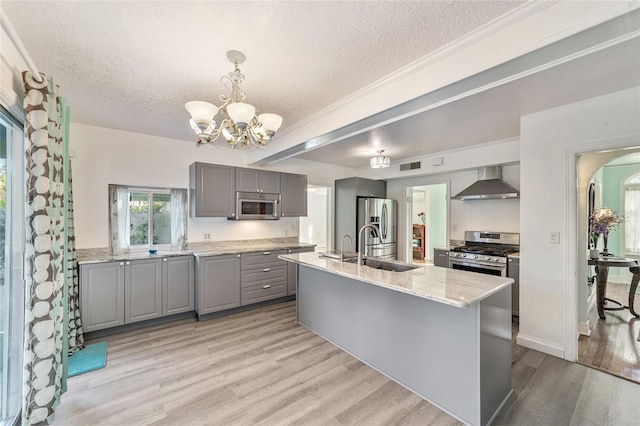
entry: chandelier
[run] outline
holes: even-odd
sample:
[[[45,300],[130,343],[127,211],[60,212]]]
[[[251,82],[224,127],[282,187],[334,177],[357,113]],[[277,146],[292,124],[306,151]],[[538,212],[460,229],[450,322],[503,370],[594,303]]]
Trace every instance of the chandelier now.
[[[385,151],[383,150],[379,150],[377,151],[378,155],[377,157],[372,157],[370,160],[370,167],[373,168],[385,168],[390,166],[391,162],[391,161],[389,156],[384,156],[381,154]]]
[[[282,123],[282,116],[270,113],[263,113],[257,116],[255,107],[245,102],[246,96],[240,87],[245,78],[238,66],[246,60],[244,53],[234,50],[229,50],[226,55],[229,61],[233,63],[235,69],[226,76],[221,77],[220,81],[230,92],[229,96],[221,95],[220,100],[222,104],[219,108],[210,103],[201,101],[193,101],[186,103],[185,107],[191,116],[190,125],[198,137],[197,145],[208,143],[214,144],[221,134],[228,146],[234,149],[254,146],[263,149],[280,127]],[[220,124],[216,129],[216,122],[214,118],[219,112],[221,116]]]

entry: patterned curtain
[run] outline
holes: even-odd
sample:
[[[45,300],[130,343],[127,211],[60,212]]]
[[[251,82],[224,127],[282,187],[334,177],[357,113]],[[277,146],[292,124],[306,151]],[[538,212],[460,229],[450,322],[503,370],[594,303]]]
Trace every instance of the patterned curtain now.
[[[22,425],[49,424],[53,419],[54,410],[66,385],[65,369],[68,316],[65,309],[68,305],[68,289],[65,282],[67,275],[66,232],[65,189],[67,180],[64,176],[68,111],[52,80],[41,74],[44,82],[38,83],[29,72],[23,72],[25,125],[26,193],[25,312],[24,382],[23,390]]]
[[[68,161],[67,209],[67,275],[66,280],[68,288],[68,355],[71,355],[84,347],[84,340],[81,321],[80,310],[78,265],[76,256],[75,241],[73,197],[72,184],[71,161]]]

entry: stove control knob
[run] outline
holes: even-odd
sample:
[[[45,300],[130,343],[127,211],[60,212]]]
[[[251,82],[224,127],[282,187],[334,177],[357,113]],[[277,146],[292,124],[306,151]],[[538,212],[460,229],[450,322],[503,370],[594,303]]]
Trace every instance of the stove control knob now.
[[[477,255],[475,255],[474,258],[477,259],[480,257]]]
[[[491,257],[489,256],[485,256],[484,260],[486,261],[490,261],[491,259]]]
[[[466,254],[461,254],[461,257],[466,257]]]
[[[495,257],[491,259],[493,260],[491,261],[498,262],[499,262],[500,259],[496,257]]]

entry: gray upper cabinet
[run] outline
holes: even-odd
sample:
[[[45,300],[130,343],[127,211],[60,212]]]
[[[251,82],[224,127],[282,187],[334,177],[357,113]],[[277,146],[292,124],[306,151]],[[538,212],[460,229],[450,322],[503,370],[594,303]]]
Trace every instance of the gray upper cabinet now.
[[[240,254],[231,254],[233,255],[209,256],[201,257],[197,258],[196,263],[197,286],[196,293],[196,310],[199,315],[207,314],[235,307],[240,306]]]
[[[200,217],[231,217],[235,216],[235,181],[236,175],[234,167],[202,163],[193,163],[190,167],[189,171],[190,181],[190,204],[191,216]]]
[[[386,198],[386,182],[384,181],[375,180],[360,178],[354,178],[356,185],[356,196],[363,197]]]
[[[281,217],[294,217],[307,216],[307,176],[303,175],[286,173],[281,173]]]
[[[277,172],[245,168],[235,168],[235,190],[243,192],[260,192],[278,194],[281,192],[281,186],[280,173]]]
[[[80,265],[80,280],[81,286],[80,290],[82,327],[85,332],[90,332],[106,328],[123,325],[125,320],[124,305],[125,294],[124,282],[125,278],[124,267],[124,262],[106,262],[102,263]]]
[[[162,316],[162,264],[161,259],[143,259],[145,260],[126,261],[125,276],[126,287],[125,300],[125,322],[129,323],[157,318]]]
[[[179,256],[163,258],[163,300],[162,315],[171,315],[179,313],[193,311],[195,300],[194,288],[195,284],[194,273],[194,259],[190,254],[185,256]]]

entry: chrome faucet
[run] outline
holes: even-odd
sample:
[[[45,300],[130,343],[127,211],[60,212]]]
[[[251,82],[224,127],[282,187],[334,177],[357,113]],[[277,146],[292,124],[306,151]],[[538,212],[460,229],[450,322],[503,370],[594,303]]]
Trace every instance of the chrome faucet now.
[[[363,250],[362,245],[362,233],[365,228],[370,227],[373,229],[374,236],[378,238],[380,237],[380,235],[377,226],[376,226],[372,224],[366,224],[360,228],[358,235],[358,260],[357,264],[359,265],[363,264],[363,258],[362,254]]]
[[[353,243],[352,239],[349,234],[345,234],[342,238],[341,242],[341,246],[340,259],[342,263],[344,260],[344,244],[345,238],[349,238],[349,239],[352,245]]]

